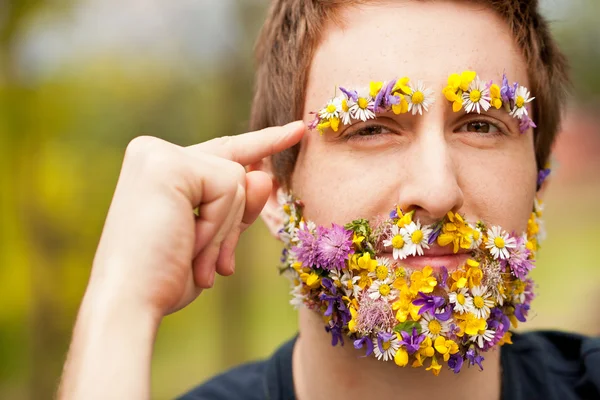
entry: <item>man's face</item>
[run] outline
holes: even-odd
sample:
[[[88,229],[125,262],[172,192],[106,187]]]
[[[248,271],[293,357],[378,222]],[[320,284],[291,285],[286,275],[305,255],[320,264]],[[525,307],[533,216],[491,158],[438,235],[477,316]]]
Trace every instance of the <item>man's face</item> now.
[[[343,27],[329,23],[313,59],[305,105],[305,122],[313,119],[309,112],[319,110],[332,97],[337,86],[355,89],[367,86],[370,81],[384,81],[409,76],[413,85],[420,79],[435,92],[435,102],[423,116],[385,114],[374,120],[341,127],[338,132],[328,131],[322,136],[312,131],[304,138],[292,181],[293,193],[305,203],[304,216],[320,225],[343,224],[357,218],[369,218],[377,215],[386,216],[396,203],[404,209],[416,209],[416,217],[424,223],[436,222],[449,211],[459,211],[472,221],[480,220],[501,226],[508,231],[524,232],[534,201],[537,175],[532,130],[520,134],[517,120],[501,109],[479,114],[455,113],[442,93],[450,74],[468,70],[475,71],[482,80],[500,84],[503,72],[512,81],[528,87],[526,66],[504,22],[484,7],[454,2],[414,2],[408,1],[348,8],[340,15]],[[413,259],[415,267],[422,265]]]

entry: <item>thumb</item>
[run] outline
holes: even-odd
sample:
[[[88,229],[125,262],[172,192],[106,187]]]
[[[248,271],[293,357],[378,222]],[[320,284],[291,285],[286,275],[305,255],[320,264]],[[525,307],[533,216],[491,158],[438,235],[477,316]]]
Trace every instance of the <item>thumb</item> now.
[[[246,201],[244,213],[242,221],[243,230],[252,224],[260,214],[271,194],[273,186],[271,178],[266,172],[256,170],[246,173]]]

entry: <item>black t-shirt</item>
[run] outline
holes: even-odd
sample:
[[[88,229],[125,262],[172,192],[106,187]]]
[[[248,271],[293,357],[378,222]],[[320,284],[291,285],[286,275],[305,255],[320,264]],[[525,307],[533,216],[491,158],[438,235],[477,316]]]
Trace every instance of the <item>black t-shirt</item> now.
[[[590,338],[578,335],[551,331],[541,331],[513,335],[513,345],[503,346],[501,354],[502,371],[502,400],[600,400],[600,338]],[[281,346],[269,360],[242,365],[212,379],[179,398],[183,400],[295,400],[292,370],[292,352],[295,338]]]

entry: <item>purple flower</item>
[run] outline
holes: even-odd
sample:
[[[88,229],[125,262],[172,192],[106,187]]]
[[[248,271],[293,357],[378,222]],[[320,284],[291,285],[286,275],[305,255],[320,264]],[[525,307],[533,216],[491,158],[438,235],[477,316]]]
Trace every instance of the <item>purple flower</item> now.
[[[377,344],[381,353],[385,353],[385,348],[384,350],[383,343],[385,342],[389,342],[395,335],[395,334],[387,332],[379,332],[377,335]]]
[[[339,90],[343,93],[345,94],[348,99],[351,99],[356,102],[357,100],[358,102],[358,95],[357,91],[353,90],[349,90],[342,88],[344,87],[339,87]]]
[[[529,304],[516,304],[515,307],[514,314],[517,319],[521,322],[526,322],[526,317],[527,317],[530,306]]]
[[[447,280],[449,275],[448,270],[445,266],[442,266],[440,269],[439,280],[440,286],[444,288],[447,288]]]
[[[532,279],[526,279],[525,282],[526,283],[524,292],[524,296],[525,298],[524,303],[529,304],[532,302],[535,297],[535,292],[534,294],[533,287],[534,283]]]
[[[398,217],[397,209],[395,207],[389,214],[390,219],[397,219]]]
[[[516,238],[516,247],[510,251],[510,256],[507,260],[503,261],[504,266],[508,265],[512,271],[513,275],[519,279],[524,280],[528,274],[534,267],[534,260],[529,259],[531,252],[526,246],[528,240],[523,236]]]
[[[332,346],[336,346],[339,342],[343,347],[344,343],[343,338],[342,331],[340,326],[336,324],[337,325],[330,326],[328,325],[324,327],[327,332],[331,332],[332,336]]]
[[[467,360],[469,361],[471,366],[472,366],[476,364],[479,366],[480,370],[483,370],[482,364],[480,364],[484,361],[484,357],[476,353],[475,349],[472,346],[466,353]]]
[[[405,347],[409,355],[416,353],[419,349],[421,344],[425,338],[425,335],[418,334],[417,330],[414,326],[411,334],[405,331],[401,331],[400,333],[402,337],[400,344]]]
[[[537,128],[537,126],[526,113],[521,119],[520,122],[519,127],[521,135],[522,134],[526,132],[529,128]]]
[[[551,173],[551,169],[547,168],[540,170],[538,174],[537,184],[538,188],[539,189],[550,174]]]
[[[297,259],[305,266],[310,267],[318,267],[318,242],[314,235],[308,230],[305,226],[304,228],[298,230],[298,234],[299,244],[291,249],[294,254],[295,254]]]
[[[444,309],[442,308],[438,308],[435,313],[435,318],[441,321],[447,321],[451,318],[453,309],[453,307],[449,305]]]
[[[445,301],[443,297],[425,294],[421,292],[417,294],[421,297],[411,302],[417,306],[421,306],[418,313],[421,315],[426,312],[430,312],[431,314],[435,314],[435,310],[443,306]]]
[[[387,97],[389,94],[395,83],[395,81],[390,81],[385,87],[380,90],[374,100],[374,105],[373,109],[375,113],[379,112],[379,108],[381,107],[385,109],[388,106],[387,101]]]
[[[451,355],[448,361],[448,365],[450,369],[452,369],[455,374],[459,373],[463,365],[463,359],[461,355],[457,353]]]
[[[428,242],[428,244],[431,245],[436,241],[441,232],[442,226],[442,224],[437,224],[431,233]]]
[[[501,92],[501,96],[503,103],[507,105],[512,109],[515,97],[516,90],[519,84],[515,83],[512,87],[509,83],[506,75],[504,72],[502,81]]]
[[[373,353],[373,343],[371,339],[366,336],[356,340],[353,342],[355,350],[356,349],[360,349],[364,346],[366,346],[366,354],[360,357],[366,357]]]
[[[320,120],[319,116],[317,115],[309,124],[308,126],[309,130],[315,130]]]
[[[489,329],[492,329],[502,333],[503,336],[509,329],[510,327],[510,321],[507,315],[505,315],[503,311],[499,307],[495,307],[491,309],[490,316],[487,321]]]
[[[320,227],[317,228],[318,235],[317,252],[317,259],[320,267],[326,269],[343,269],[348,256],[354,253],[352,246],[352,237],[353,231],[347,230],[342,226],[334,224],[329,229]]]

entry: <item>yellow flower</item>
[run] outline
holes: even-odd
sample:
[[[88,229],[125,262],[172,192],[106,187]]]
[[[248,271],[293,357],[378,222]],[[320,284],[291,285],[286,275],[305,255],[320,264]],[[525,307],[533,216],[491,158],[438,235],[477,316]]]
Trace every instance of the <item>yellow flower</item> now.
[[[473,234],[474,229],[469,226],[464,220],[460,214],[456,213],[456,214],[450,211],[447,215],[448,223],[443,224],[441,232],[437,239],[437,244],[443,247],[453,243],[453,252],[457,253],[460,248],[465,249],[471,249]]]
[[[435,349],[443,356],[444,361],[448,362],[450,355],[455,354],[459,351],[458,344],[451,340],[448,340],[441,336],[438,336],[435,341],[434,344]]]
[[[405,95],[409,95],[412,94],[412,90],[409,85],[409,83],[410,79],[408,77],[404,77],[397,80],[397,81],[392,89],[392,94],[396,94],[396,93],[400,92]]]
[[[340,119],[337,117],[332,117],[330,119],[320,123],[316,126],[321,135],[323,135],[325,130],[330,127],[334,132],[337,132],[339,128],[340,123]]]
[[[383,82],[377,81],[371,81],[370,84],[370,93],[369,93],[372,98],[375,98],[382,88],[383,86]]]
[[[480,285],[483,277],[483,272],[479,266],[479,263],[473,260],[469,259],[467,261],[467,267],[466,265],[467,270],[466,277],[469,283],[469,287],[472,288]]]
[[[512,339],[512,333],[509,331],[507,331],[502,338],[498,343],[499,346],[501,346],[505,344],[513,344]]]
[[[443,89],[443,93],[448,101],[453,102],[453,111],[456,112],[460,111],[462,108],[462,96],[463,92],[468,90],[471,83],[476,77],[476,73],[472,71],[463,71],[460,75],[455,73],[450,75],[448,79],[448,85]]]
[[[413,304],[414,296],[411,295],[409,291],[401,291],[399,298],[392,306],[393,310],[397,310],[396,319],[401,323],[406,321],[409,315],[414,321],[418,321],[422,317],[418,314],[420,307]]]
[[[398,206],[396,210],[398,216],[398,220],[396,224],[399,228],[401,228],[411,223],[412,221],[412,217],[414,213],[414,210],[409,212],[405,214],[402,211]]]
[[[359,273],[360,278],[357,283],[360,288],[364,290],[366,287],[371,286],[373,281],[371,277],[369,277],[369,272],[366,270],[364,270]]]
[[[392,104],[392,110],[396,115],[403,114],[408,112],[408,102],[402,94],[395,94],[394,96],[398,98],[399,100],[398,104]]]
[[[451,286],[451,291],[454,292],[465,287],[468,281],[464,270],[457,270],[453,272],[452,271],[451,277],[453,281],[452,285]]]
[[[501,92],[500,87],[496,84],[492,84],[490,87],[491,105],[495,107],[496,109],[500,109],[502,106]]]
[[[300,277],[302,281],[306,283],[306,285],[312,289],[318,288],[321,284],[321,278],[317,273],[313,271],[314,272],[308,273],[304,272],[300,274]]]
[[[428,293],[432,293],[437,284],[436,277],[432,276],[433,270],[430,266],[426,266],[420,271],[414,271],[411,275],[411,279],[410,290],[412,294],[416,296],[418,292]]]
[[[439,375],[441,368],[441,366],[437,361],[435,357],[434,358],[433,356],[432,361],[430,366],[426,368],[427,372],[431,370],[434,375],[437,376]]]
[[[415,359],[412,365],[413,368],[423,367],[423,361],[422,356],[421,354],[417,352],[415,355]]]
[[[457,315],[456,318],[458,321],[459,333],[458,331],[457,336],[461,337],[465,334],[472,336],[477,334],[481,330],[485,330],[487,325],[485,319],[481,319],[477,318],[474,314],[470,313],[466,313],[462,315]]]
[[[358,258],[357,262],[359,269],[365,270],[369,272],[374,272],[378,264],[376,260],[371,259],[371,254],[367,252],[362,254],[362,256]]]
[[[353,238],[352,240],[353,244],[359,247],[361,247],[362,243],[365,238],[365,237],[361,235],[357,235],[356,233],[353,234]]]
[[[527,230],[527,234],[528,238],[531,238],[536,236],[539,232],[539,226],[537,222],[536,214],[532,213],[528,221]]]
[[[429,357],[433,357],[435,353],[435,351],[433,345],[432,340],[428,335],[423,341],[420,346],[419,352],[422,356],[427,358]]]
[[[397,351],[394,357],[394,360],[397,365],[401,367],[405,367],[408,363],[409,359],[408,353],[405,349],[401,347]]]
[[[348,307],[351,314],[351,319],[348,323],[348,328],[350,331],[351,332],[356,332],[356,320],[358,313],[354,306]]]

